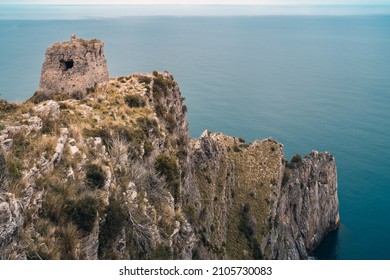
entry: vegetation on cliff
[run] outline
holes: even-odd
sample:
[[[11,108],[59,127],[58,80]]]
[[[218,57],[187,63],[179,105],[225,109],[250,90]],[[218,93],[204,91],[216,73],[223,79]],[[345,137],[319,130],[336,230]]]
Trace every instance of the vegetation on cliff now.
[[[314,152],[303,158],[297,154],[289,163],[284,158],[283,146],[272,139],[266,139],[247,144],[244,139],[205,131],[199,139],[190,139],[186,117],[187,108],[183,103],[184,99],[171,73],[155,71],[151,74],[137,74],[112,79],[90,88],[86,94],[37,93],[29,100],[19,105],[0,100],[0,220],[2,224],[0,231],[0,259],[250,259],[307,258],[307,253],[319,244],[324,235],[338,225],[337,179],[334,159],[330,154]]]

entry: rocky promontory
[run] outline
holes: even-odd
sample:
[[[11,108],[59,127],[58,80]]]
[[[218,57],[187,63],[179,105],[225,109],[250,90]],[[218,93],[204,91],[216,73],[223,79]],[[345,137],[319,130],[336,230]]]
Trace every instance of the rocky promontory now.
[[[197,139],[190,139],[186,116],[187,109],[178,85],[169,72],[154,72],[93,81],[93,86],[83,82],[75,86],[82,94],[65,91],[84,74],[75,75],[68,84],[61,59],[63,45],[57,45],[53,65],[59,67],[63,83],[59,91],[39,91],[25,103],[17,104],[0,100],[0,259],[307,259],[311,251],[318,246],[328,232],[337,228],[339,222],[336,163],[332,154],[314,151],[303,157],[296,155],[290,162],[285,159],[283,145],[271,139],[265,139],[246,144],[244,139],[206,131]],[[43,73],[42,82],[55,85],[55,79]],[[81,61],[72,65],[73,71],[79,71],[77,65],[85,66]],[[100,53],[99,42],[93,41],[93,49]],[[73,38],[88,49],[91,44]],[[88,61],[94,58],[87,52],[83,58]]]

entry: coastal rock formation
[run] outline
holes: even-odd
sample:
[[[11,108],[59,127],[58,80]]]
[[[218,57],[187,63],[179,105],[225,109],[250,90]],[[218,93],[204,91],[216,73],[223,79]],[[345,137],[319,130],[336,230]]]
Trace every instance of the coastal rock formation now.
[[[339,222],[337,187],[337,172],[334,158],[328,153],[313,152],[301,159],[297,154],[290,163],[285,160],[282,145],[270,139],[245,144],[242,139],[205,131],[200,138],[192,141],[193,161],[195,165],[196,184],[201,193],[198,206],[201,227],[196,227],[201,233],[201,242],[197,252],[202,259],[254,259],[308,259],[308,253],[318,246],[328,232],[337,229]]]
[[[94,88],[95,84],[108,81],[109,77],[107,63],[104,54],[104,45],[102,41],[95,39],[89,40],[77,39],[74,34],[69,42],[55,43],[46,50],[45,60],[42,69],[40,84],[38,91],[49,95],[58,93],[67,94],[85,94],[89,90]]]
[[[81,97],[66,93],[62,95],[54,94],[42,99],[38,94],[23,104],[0,103],[0,259],[279,259],[307,259],[309,254],[321,241],[328,232],[337,228],[339,222],[337,192],[337,176],[335,160],[329,153],[313,152],[303,158],[296,156],[289,162],[285,159],[283,145],[271,139],[266,139],[247,144],[244,139],[206,131],[197,139],[190,139],[186,117],[187,108],[178,86],[171,73],[155,71],[151,74],[136,74],[102,81]],[[80,88],[86,86],[82,80],[76,87]]]
[[[313,151],[302,159],[299,155],[294,156],[291,162],[287,164],[284,170],[282,181],[278,185],[273,186],[271,212],[270,219],[271,229],[268,235],[262,241],[263,251],[267,252],[267,257],[273,259],[308,259],[308,253],[315,249],[320,243],[329,231],[337,229],[339,222],[339,218],[337,188],[337,176],[335,160],[333,156],[329,153],[321,153]]]

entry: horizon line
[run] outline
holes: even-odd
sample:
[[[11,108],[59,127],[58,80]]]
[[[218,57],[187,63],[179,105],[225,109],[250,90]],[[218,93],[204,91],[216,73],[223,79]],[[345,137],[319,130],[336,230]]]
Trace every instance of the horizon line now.
[[[4,5],[13,6],[35,6],[39,5],[52,6],[155,6],[159,5],[174,6],[383,6],[390,5],[390,2],[386,3],[317,3],[255,3],[22,3],[0,3],[0,6]]]

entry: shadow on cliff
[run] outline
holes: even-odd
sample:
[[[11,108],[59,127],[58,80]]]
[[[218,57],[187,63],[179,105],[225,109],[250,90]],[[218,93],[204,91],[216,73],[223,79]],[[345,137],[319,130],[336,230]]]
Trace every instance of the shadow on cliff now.
[[[325,237],[320,246],[313,251],[310,255],[315,257],[316,259],[321,260],[335,260],[339,259],[338,252],[339,245],[338,236],[339,232],[339,228],[331,232]]]

